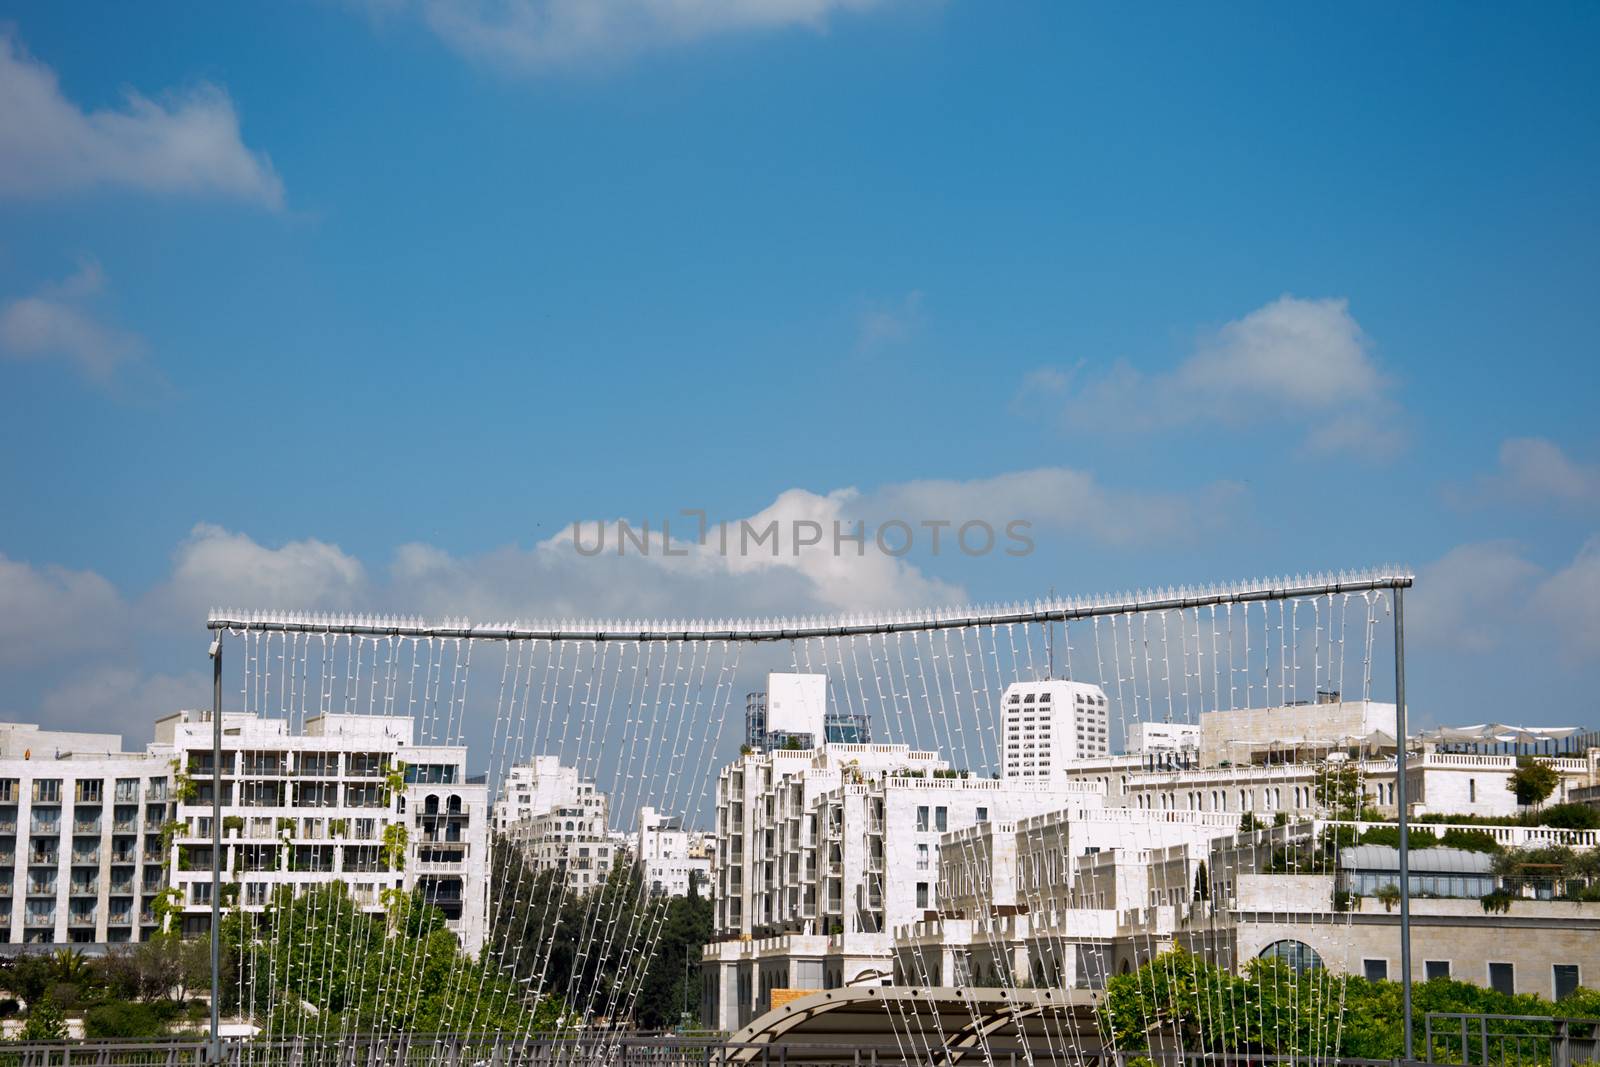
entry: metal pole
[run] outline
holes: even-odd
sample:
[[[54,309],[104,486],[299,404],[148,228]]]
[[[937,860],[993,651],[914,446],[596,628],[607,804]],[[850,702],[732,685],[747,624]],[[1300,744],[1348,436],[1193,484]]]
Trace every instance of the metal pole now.
[[[1395,586],[1394,591],[1394,646],[1396,693],[1396,797],[1398,813],[1398,857],[1400,900],[1400,943],[1405,1060],[1414,1060],[1412,998],[1412,966],[1411,953],[1407,773],[1407,735],[1405,693],[1405,670],[1403,608],[1403,586]]]
[[[212,1061],[220,1064],[222,1060],[220,1037],[220,943],[222,849],[222,775],[221,771],[222,731],[222,649],[223,631],[218,631],[211,649],[213,664],[213,703],[212,714],[213,736],[213,821],[212,904],[210,952],[211,979],[210,1031]]]

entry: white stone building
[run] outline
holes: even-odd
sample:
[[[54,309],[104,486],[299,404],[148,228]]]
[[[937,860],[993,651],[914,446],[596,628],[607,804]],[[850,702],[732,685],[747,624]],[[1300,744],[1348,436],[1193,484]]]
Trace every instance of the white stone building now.
[[[574,768],[563,766],[557,756],[538,756],[508,772],[501,796],[494,807],[494,826],[505,842],[519,849],[532,870],[558,872],[570,890],[582,894],[602,885],[624,848],[609,829],[609,799]]]
[[[692,884],[699,893],[709,892],[711,859],[704,835],[683,829],[681,820],[665,815],[648,806],[642,806],[639,813],[638,828],[633,847],[634,858],[639,867],[644,886],[652,894],[668,896],[688,896]]]
[[[717,939],[702,951],[703,1019],[710,1026],[736,1029],[767,1008],[775,989],[817,989],[886,981],[892,974],[891,929],[896,925],[939,910],[938,878],[941,836],[962,828],[1065,808],[1095,806],[1103,793],[1098,783],[977,778],[953,770],[935,754],[899,745],[829,744],[817,749],[750,754],[723,768],[718,779],[715,863]]]
[[[293,734],[285,720],[224,712],[222,766],[224,904],[260,912],[280,886],[304,887],[340,881],[365,911],[382,912],[385,890],[415,892],[444,912],[448,926],[469,953],[477,953],[485,940],[489,810],[486,785],[467,782],[465,746],[416,746],[410,717],[336,714],[307,719],[303,732]],[[182,933],[193,936],[208,931],[211,913],[213,734],[210,711],[182,711],[157,722],[151,751],[171,759],[179,827],[170,853],[170,883],[179,895]]]
[[[999,747],[1001,778],[1007,780],[1046,778],[1059,774],[1079,760],[1108,756],[1111,752],[1106,697],[1098,685],[1063,680],[1014,682],[1003,691]]]
[[[1202,729],[1197,724],[1156,722],[1137,722],[1127,725],[1125,749],[1129,755],[1188,755],[1191,763],[1198,760]]]
[[[144,754],[122,752],[120,735],[46,731],[33,724],[0,724],[0,944],[90,946],[140,941],[156,933],[154,902],[164,885],[162,829],[170,817],[170,771],[165,760]]]

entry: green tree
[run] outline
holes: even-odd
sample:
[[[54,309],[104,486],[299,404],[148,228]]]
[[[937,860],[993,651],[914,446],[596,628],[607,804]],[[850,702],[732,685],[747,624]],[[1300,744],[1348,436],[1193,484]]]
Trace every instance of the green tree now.
[[[29,1013],[19,1034],[19,1039],[25,1041],[51,1041],[64,1039],[67,1035],[66,1021],[60,1009],[47,997],[41,997],[38,1001],[29,1003]]]
[[[1364,780],[1358,765],[1350,761],[1328,761],[1319,765],[1315,785],[1315,793],[1317,802],[1331,818],[1342,820],[1354,820],[1359,818],[1368,799],[1364,787]]]
[[[1548,762],[1537,760],[1528,756],[1518,758],[1518,766],[1508,780],[1507,789],[1515,794],[1518,804],[1525,807],[1535,807],[1547,800],[1560,783],[1560,774]]]

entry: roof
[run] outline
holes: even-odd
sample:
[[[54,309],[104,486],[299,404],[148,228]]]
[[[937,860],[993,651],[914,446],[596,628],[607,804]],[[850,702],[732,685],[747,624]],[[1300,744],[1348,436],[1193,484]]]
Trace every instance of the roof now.
[[[1419,848],[1409,850],[1408,866],[1411,873],[1492,874],[1492,859],[1488,854],[1461,849],[1441,847]],[[1390,846],[1374,845],[1356,845],[1343,848],[1338,855],[1339,866],[1344,869],[1398,871],[1398,849]]]
[[[1088,990],[867,986],[826,990],[802,996],[760,1016],[730,1038],[730,1062],[760,1061],[765,1045],[782,1044],[786,1059],[814,1064],[865,1062],[858,1056],[870,1048],[903,1056],[913,1050],[949,1049],[949,1063],[988,1063],[985,1050],[1003,1061],[1009,1052],[1027,1049],[1038,1055],[1050,1055],[1068,1038],[1075,1049],[1091,1056],[1101,1045],[1095,1014],[1095,995]]]
[[[1533,744],[1558,741],[1580,733],[1579,727],[1533,727],[1515,726],[1496,723],[1487,723],[1455,727],[1443,726],[1420,735],[1423,740],[1462,743]]]

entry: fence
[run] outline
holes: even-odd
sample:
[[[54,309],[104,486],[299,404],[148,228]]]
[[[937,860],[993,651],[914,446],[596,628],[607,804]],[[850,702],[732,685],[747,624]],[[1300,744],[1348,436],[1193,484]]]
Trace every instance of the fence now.
[[[1425,1020],[1425,1040],[1422,1051],[1428,1061],[1447,1064],[1478,1065],[1571,1067],[1600,1061],[1600,1019],[1464,1013],[1428,1013]]]
[[[491,1035],[352,1035],[343,1039],[317,1038],[223,1042],[219,1059],[208,1041],[178,1040],[7,1043],[0,1047],[0,1067],[361,1067],[724,1067],[735,1064],[793,1067],[942,1067],[949,1064],[986,1062],[1011,1067],[1056,1061],[1062,1050],[993,1041],[985,1052],[977,1047],[936,1051],[931,1059],[894,1044],[852,1043],[740,1044],[713,1037],[641,1035],[560,1038]],[[1073,1067],[1184,1067],[1201,1060],[1210,1067],[1268,1067],[1316,1064],[1331,1067],[1392,1067],[1391,1061],[1293,1056],[1074,1049]]]

